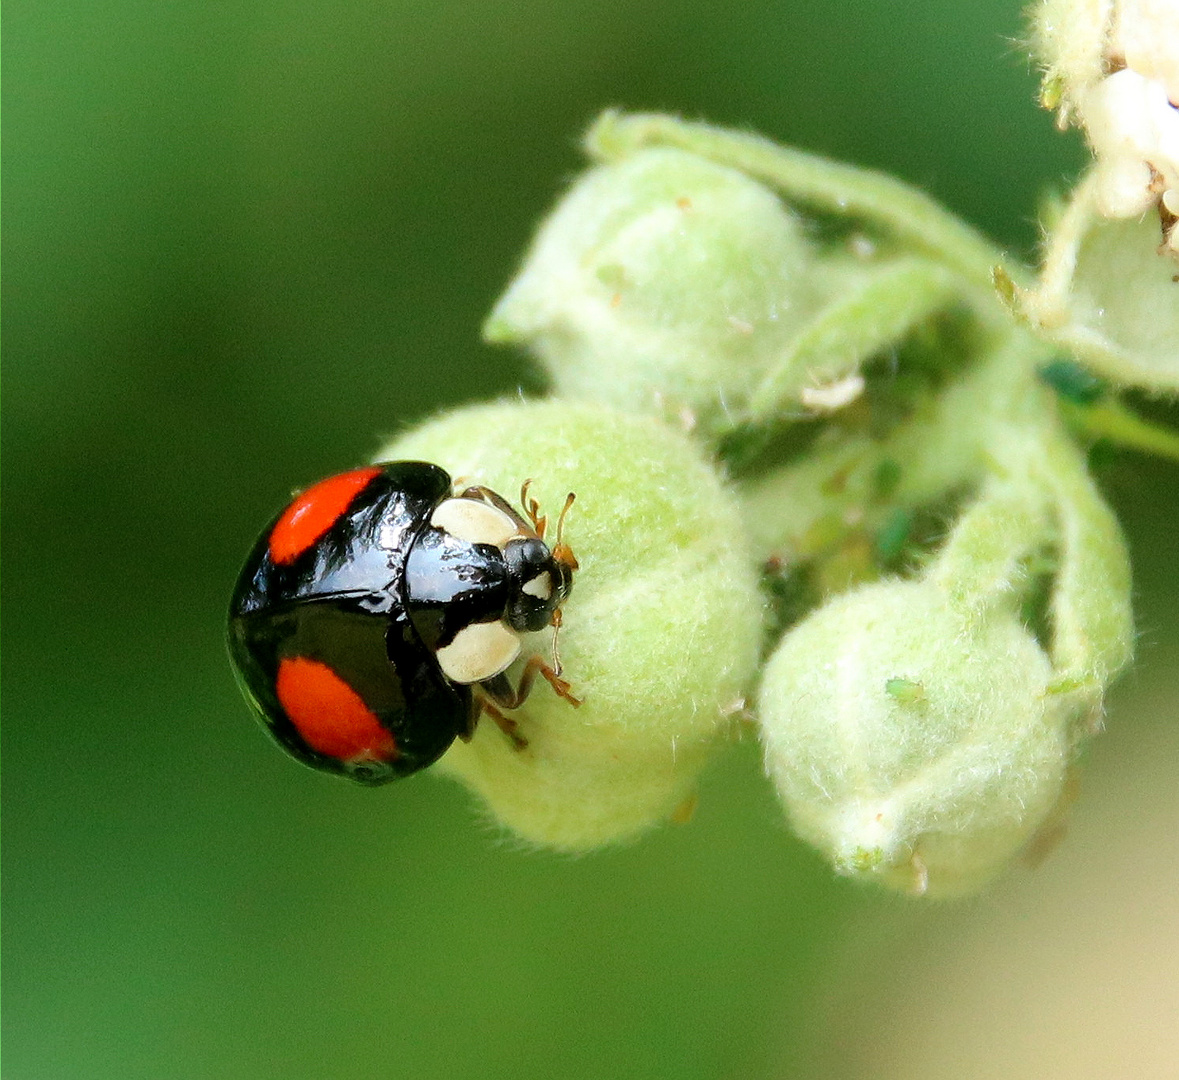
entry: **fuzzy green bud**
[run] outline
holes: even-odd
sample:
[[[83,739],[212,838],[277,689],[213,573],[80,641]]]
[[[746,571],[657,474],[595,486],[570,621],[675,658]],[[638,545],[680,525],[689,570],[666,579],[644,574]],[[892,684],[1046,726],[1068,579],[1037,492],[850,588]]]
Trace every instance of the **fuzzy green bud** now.
[[[1030,839],[1058,802],[1070,754],[1060,705],[1048,690],[1053,671],[1049,659],[1009,606],[1000,602],[981,612],[966,612],[934,581],[891,581],[865,586],[831,600],[787,634],[765,667],[758,709],[769,772],[797,832],[829,857],[840,872],[904,891],[937,897],[966,893],[983,885]]]
[[[574,186],[541,228],[521,271],[495,307],[484,328],[489,341],[527,344],[545,367],[557,392],[573,399],[602,401],[627,410],[681,418],[686,425],[714,426],[757,385],[761,373],[781,355],[812,303],[809,244],[795,215],[770,190],[737,170],[672,147],[646,149],[589,171]]]
[[[436,767],[479,793],[495,818],[528,842],[574,851],[629,838],[674,814],[693,794],[697,776],[729,726],[755,671],[764,623],[756,573],[734,522],[738,515],[732,497],[687,438],[654,419],[553,400],[476,406],[452,412],[400,437],[382,451],[382,458],[419,458],[437,462],[463,483],[486,485],[507,495],[531,478],[530,494],[549,517],[550,530],[568,492],[577,494],[562,532],[580,564],[558,634],[563,674],[582,703],[575,709],[539,679],[526,703],[512,714],[528,746],[520,750],[486,719],[469,743],[456,743]],[[525,653],[552,654],[552,630],[527,641]]]

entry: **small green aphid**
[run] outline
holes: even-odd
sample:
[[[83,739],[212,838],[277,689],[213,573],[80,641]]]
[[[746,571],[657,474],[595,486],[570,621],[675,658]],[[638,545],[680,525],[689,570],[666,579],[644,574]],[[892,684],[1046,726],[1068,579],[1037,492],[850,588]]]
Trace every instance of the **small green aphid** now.
[[[924,684],[909,679],[893,677],[885,681],[885,692],[900,705],[914,705],[925,702],[926,696]]]

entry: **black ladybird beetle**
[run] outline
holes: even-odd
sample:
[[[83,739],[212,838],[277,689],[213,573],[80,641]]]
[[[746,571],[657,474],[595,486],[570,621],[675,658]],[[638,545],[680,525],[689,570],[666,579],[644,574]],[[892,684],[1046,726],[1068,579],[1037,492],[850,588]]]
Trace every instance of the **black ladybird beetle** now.
[[[544,542],[545,520],[522,486],[523,515],[487,487],[472,487],[456,492],[448,473],[426,462],[398,461],[361,468],[327,478],[298,495],[265,531],[245,563],[230,605],[229,647],[243,691],[274,738],[301,762],[372,785],[404,776],[435,762],[456,738],[469,738],[481,713],[487,712],[519,747],[526,744],[500,709],[514,709],[523,703],[538,672],[573,706],[579,703],[560,674],[554,639],[553,666],[533,655],[514,688],[504,672],[522,651],[520,634],[558,626],[578,563],[562,538],[562,524],[574,495],[565,500],[552,549]]]

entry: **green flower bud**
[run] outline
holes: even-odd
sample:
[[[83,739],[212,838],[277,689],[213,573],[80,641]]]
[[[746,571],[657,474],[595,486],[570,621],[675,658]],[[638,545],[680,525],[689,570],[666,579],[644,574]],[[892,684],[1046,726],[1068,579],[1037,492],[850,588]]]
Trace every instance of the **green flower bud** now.
[[[759,696],[759,715],[769,771],[796,831],[830,858],[840,872],[913,893],[945,897],[974,890],[993,877],[1034,834],[1058,802],[1070,753],[1059,702],[1047,692],[1053,671],[1047,656],[1006,603],[967,615],[932,581],[891,581],[862,587],[831,600],[788,633],[767,663]]]
[[[578,496],[564,523],[563,536],[580,563],[558,637],[563,674],[583,703],[575,709],[539,679],[524,707],[512,713],[528,746],[517,749],[494,724],[484,720],[469,743],[457,743],[435,767],[477,791],[497,819],[527,841],[566,850],[580,850],[631,837],[671,815],[692,796],[699,771],[715,748],[755,671],[764,623],[756,573],[746,552],[736,507],[712,468],[685,437],[653,419],[552,400],[474,406],[445,415],[395,440],[380,456],[434,460],[463,482],[486,485],[508,496],[527,480],[550,524],[571,490]],[[526,651],[552,655],[552,630],[526,644]]]
[[[736,170],[673,148],[652,148],[589,171],[572,188],[540,230],[521,272],[495,307],[484,329],[488,341],[526,343],[544,365],[558,392],[575,399],[601,401],[631,411],[661,414],[710,427],[751,393],[764,369],[781,355],[813,303],[809,245],[796,217],[765,187]]]

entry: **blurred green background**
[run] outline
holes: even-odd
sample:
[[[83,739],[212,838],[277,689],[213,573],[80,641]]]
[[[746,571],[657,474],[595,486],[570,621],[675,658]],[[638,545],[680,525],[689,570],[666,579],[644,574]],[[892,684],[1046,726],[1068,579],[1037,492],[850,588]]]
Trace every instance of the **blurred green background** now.
[[[1021,871],[980,901],[932,909],[839,884],[784,828],[751,745],[736,748],[708,775],[694,822],[578,861],[520,850],[484,824],[464,792],[428,777],[370,792],[314,775],[284,758],[255,728],[231,678],[222,644],[223,609],[240,560],[264,520],[293,487],[367,457],[383,437],[441,407],[537,385],[524,360],[480,345],[477,328],[542,214],[580,164],[575,139],[602,106],[666,109],[746,128],[917,181],[1014,250],[1031,251],[1038,193],[1076,171],[1084,155],[1033,103],[1035,79],[1012,40],[1021,33],[1018,0],[973,3],[543,0],[182,2],[13,0],[5,15],[4,363],[4,1047],[9,1080],[75,1078],[702,1077],[1049,1076],[1087,1038],[1099,1048],[1068,1066],[1074,1079],[1101,1056],[1165,1051],[1179,954],[1176,918],[1177,471],[1126,458],[1107,477],[1136,547],[1144,661],[1116,697],[1071,837],[1038,874]],[[1084,1011],[1116,975],[1126,1017]],[[1108,1075],[1161,1076],[1131,1065]]]

